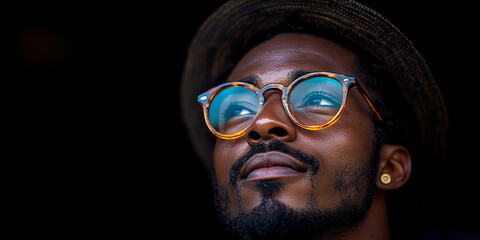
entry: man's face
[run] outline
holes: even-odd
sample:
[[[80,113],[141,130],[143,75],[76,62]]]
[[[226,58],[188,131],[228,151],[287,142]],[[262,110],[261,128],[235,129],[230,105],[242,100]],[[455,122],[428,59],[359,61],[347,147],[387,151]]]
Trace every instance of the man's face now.
[[[301,128],[290,120],[282,107],[280,90],[272,90],[265,93],[265,106],[244,136],[231,140],[217,139],[214,152],[215,190],[217,194],[217,203],[223,219],[234,229],[242,233],[258,232],[260,237],[270,236],[288,228],[305,217],[305,222],[312,222],[310,216],[315,216],[314,228],[331,229],[355,224],[363,217],[370,206],[375,185],[377,162],[371,158],[375,143],[371,110],[358,91],[350,89],[345,111],[339,120],[333,125],[325,129],[314,131]],[[279,83],[287,87],[297,73],[302,71],[313,72],[325,71],[356,77],[354,64],[355,54],[329,40],[304,34],[281,34],[259,45],[247,53],[234,68],[227,81],[237,81],[255,77],[257,89],[271,83]]]

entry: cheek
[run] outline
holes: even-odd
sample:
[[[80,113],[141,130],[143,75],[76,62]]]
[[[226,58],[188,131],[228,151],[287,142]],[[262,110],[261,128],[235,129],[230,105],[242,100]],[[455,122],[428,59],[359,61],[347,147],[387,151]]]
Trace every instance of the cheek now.
[[[241,191],[235,190],[230,182],[230,171],[234,163],[246,153],[251,147],[244,141],[238,140],[243,138],[233,140],[226,140],[218,139],[215,145],[214,152],[214,169],[216,177],[220,203],[221,209],[226,215],[235,216],[240,212],[240,206],[244,205],[241,200],[243,198],[254,198],[251,191]]]
[[[303,139],[303,149],[313,149],[309,153],[317,157],[320,162],[320,168],[313,180],[313,192],[314,204],[321,209],[331,209],[338,205],[342,198],[341,190],[336,189],[337,182],[342,176],[341,174],[344,169],[363,169],[362,167],[369,164],[371,152],[373,148],[374,135],[372,130],[373,124],[369,114],[360,114],[355,110],[348,111],[346,110],[338,122],[331,126],[325,129],[317,131],[300,130],[298,139]],[[354,109],[353,106],[347,105],[347,108]]]
[[[248,151],[250,147],[246,143],[242,144],[241,138],[233,140],[226,140],[218,139],[215,145],[214,152],[214,169],[216,174],[217,182],[222,185],[225,185],[229,183],[230,175],[230,170],[233,164]]]
[[[373,121],[371,117],[371,109],[365,107],[366,103],[357,91],[351,91],[349,97],[345,111],[339,120],[333,125],[325,130],[325,134],[329,136],[327,141],[332,150],[331,155],[336,157],[343,165],[354,163],[360,163],[369,160],[371,152],[373,148],[375,136],[373,132]],[[364,159],[360,162],[359,159]]]

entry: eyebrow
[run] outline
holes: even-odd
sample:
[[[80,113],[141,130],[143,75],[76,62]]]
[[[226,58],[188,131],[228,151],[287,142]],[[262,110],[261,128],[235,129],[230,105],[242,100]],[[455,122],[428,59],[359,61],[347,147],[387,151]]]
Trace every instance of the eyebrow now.
[[[294,70],[290,72],[287,74],[289,84],[298,78],[302,76],[313,72],[314,71],[298,70]],[[258,87],[258,85],[261,80],[261,78],[257,75],[252,75],[243,78],[237,81],[248,83]]]
[[[243,78],[238,81],[243,82],[251,84],[255,86],[258,86],[259,81],[261,81],[261,78],[257,75],[250,75],[252,76],[248,76]]]
[[[314,71],[299,70],[296,70],[289,72],[288,76],[291,83],[292,82],[298,78],[310,73],[313,73]]]

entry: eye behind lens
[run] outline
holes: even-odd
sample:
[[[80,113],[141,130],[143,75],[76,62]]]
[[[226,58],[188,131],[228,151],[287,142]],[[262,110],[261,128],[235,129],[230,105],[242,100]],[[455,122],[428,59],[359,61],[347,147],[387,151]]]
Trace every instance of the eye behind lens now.
[[[322,76],[318,77],[312,77],[301,82],[294,86],[290,93],[288,100],[290,111],[296,120],[302,124],[310,126],[317,126],[325,124],[332,120],[339,112],[343,103],[343,85],[335,79],[329,77]]]
[[[256,114],[259,107],[259,101],[255,92],[248,88],[240,86],[232,86],[222,90],[215,95],[210,104],[208,116],[211,124],[216,131],[222,134],[230,135],[241,131],[244,129],[243,125],[249,125]]]

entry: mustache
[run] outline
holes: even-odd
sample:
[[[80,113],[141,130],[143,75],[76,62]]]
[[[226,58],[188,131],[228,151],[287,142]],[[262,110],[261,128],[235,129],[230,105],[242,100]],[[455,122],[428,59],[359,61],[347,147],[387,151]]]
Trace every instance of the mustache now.
[[[238,159],[233,165],[230,171],[230,183],[235,187],[237,182],[240,178],[240,171],[249,159],[256,154],[261,153],[272,151],[278,151],[289,155],[297,159],[303,163],[307,165],[312,174],[316,174],[318,170],[320,161],[313,156],[305,153],[301,151],[290,147],[283,142],[279,140],[273,140],[267,144],[265,143],[259,143],[254,146],[243,156]]]

